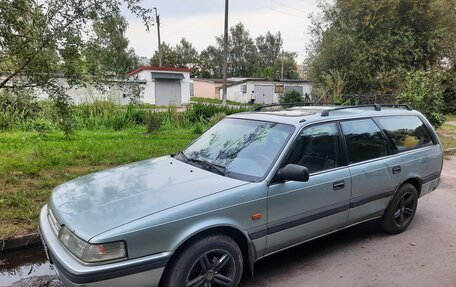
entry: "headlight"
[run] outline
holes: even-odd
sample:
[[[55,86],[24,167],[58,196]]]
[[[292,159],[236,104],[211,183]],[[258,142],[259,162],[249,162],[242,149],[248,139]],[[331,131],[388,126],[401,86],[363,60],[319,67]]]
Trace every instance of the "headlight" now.
[[[64,226],[60,229],[59,238],[63,245],[73,254],[78,258],[85,262],[91,263],[96,262],[106,261],[118,259],[126,257],[126,248],[125,243],[121,241],[117,242],[102,244],[90,244],[79,238]]]

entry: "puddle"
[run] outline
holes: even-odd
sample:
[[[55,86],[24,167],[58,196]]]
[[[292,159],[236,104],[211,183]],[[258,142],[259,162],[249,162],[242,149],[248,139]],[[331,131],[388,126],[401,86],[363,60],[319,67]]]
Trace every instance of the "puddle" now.
[[[42,246],[40,246],[14,251],[0,253],[0,286],[9,286],[22,279],[34,277],[53,276],[56,274],[53,268],[49,263],[44,253]]]

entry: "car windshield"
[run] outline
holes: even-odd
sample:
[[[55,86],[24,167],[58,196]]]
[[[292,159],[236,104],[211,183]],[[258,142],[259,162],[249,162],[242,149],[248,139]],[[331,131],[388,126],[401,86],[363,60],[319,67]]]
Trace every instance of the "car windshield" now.
[[[211,128],[187,148],[183,153],[183,159],[197,164],[199,163],[202,167],[211,165],[212,169],[223,169],[225,175],[245,180],[257,181],[263,178],[277,158],[294,129],[291,125],[260,121],[230,118],[226,118]]]

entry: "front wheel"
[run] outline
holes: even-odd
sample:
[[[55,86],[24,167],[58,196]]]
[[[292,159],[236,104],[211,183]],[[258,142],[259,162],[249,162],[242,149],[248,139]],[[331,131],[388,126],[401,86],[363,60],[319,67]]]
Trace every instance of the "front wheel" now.
[[[238,286],[241,278],[243,267],[243,260],[242,253],[236,242],[227,236],[219,235],[214,235],[203,238],[189,245],[176,259],[172,264],[166,274],[163,283],[163,287],[208,287],[229,286],[234,287]]]
[[[391,234],[397,234],[403,232],[409,225],[413,219],[417,208],[418,194],[416,188],[411,184],[408,183],[401,186],[398,190],[393,199],[390,203],[386,210],[384,215],[381,221],[382,228],[387,232]]]

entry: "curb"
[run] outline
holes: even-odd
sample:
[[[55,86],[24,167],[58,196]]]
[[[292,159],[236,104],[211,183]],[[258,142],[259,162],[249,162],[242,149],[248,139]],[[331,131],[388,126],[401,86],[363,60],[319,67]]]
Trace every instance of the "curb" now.
[[[444,152],[445,155],[450,155],[456,153],[456,148],[447,148],[449,149],[445,149]]]
[[[40,233],[33,233],[22,236],[19,236],[4,240],[0,240],[0,253],[4,252],[5,251],[9,251],[22,248],[34,246],[41,244],[41,238],[39,234]]]

